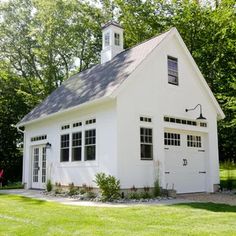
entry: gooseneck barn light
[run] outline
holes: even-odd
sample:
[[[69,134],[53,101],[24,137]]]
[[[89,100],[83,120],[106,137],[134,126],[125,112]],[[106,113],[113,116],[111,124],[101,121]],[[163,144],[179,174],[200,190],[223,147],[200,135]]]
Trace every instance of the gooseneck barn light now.
[[[203,117],[202,112],[202,105],[201,104],[197,104],[194,108],[189,109],[185,109],[186,112],[195,110],[199,105],[200,109],[200,114],[198,118],[195,119],[198,120],[207,120],[205,119],[207,118]]]

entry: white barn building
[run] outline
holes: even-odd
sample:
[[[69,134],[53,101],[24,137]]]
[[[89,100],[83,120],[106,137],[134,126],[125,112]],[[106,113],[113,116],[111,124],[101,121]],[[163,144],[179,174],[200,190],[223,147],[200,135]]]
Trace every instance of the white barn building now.
[[[224,118],[224,114],[211,91],[178,32],[175,28],[127,50],[123,50],[123,28],[117,23],[112,21],[103,26],[103,47],[100,64],[73,76],[67,80],[41,103],[20,121],[16,126],[25,128],[24,141],[23,182],[27,188],[43,189],[47,179],[66,185],[73,182],[77,186],[87,185],[97,187],[93,181],[96,173],[104,172],[120,179],[122,189],[128,189],[132,187],[141,188],[148,186],[152,187],[157,177],[162,187],[168,189],[176,189],[177,193],[200,192],[213,192],[219,183],[219,169],[217,127],[217,120]],[[192,108],[196,110],[186,110]]]

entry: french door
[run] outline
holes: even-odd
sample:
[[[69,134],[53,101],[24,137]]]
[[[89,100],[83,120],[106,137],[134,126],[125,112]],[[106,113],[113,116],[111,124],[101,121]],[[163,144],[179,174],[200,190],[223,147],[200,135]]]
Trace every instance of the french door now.
[[[32,149],[32,188],[43,189],[45,188],[46,178],[46,147],[44,146],[34,146]]]

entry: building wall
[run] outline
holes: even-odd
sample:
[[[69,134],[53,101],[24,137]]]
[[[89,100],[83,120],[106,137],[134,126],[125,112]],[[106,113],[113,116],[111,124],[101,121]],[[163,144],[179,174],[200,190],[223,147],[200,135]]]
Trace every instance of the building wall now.
[[[95,186],[94,181],[94,175],[99,172],[104,172],[116,176],[117,174],[117,167],[116,163],[117,159],[117,149],[116,142],[117,144],[116,114],[115,105],[113,101],[105,104],[94,107],[79,110],[52,118],[26,126],[25,142],[24,165],[23,182],[27,184],[27,188],[31,187],[32,172],[31,167],[32,164],[31,159],[32,146],[35,145],[45,144],[48,142],[52,144],[51,148],[47,150],[47,178],[51,180],[54,183],[59,182],[63,185],[67,185],[72,182],[76,185],[86,184],[90,186]],[[92,118],[96,118],[96,161],[66,162],[60,162],[60,143],[61,125],[70,124],[77,121],[84,121]],[[32,142],[30,141],[31,137],[47,134],[47,140]]]
[[[208,143],[206,150],[207,182],[207,191],[213,191],[213,184],[219,183],[218,149],[217,138],[217,116],[216,111],[187,56],[177,40],[176,36],[172,36],[163,42],[150,54],[123,85],[118,94],[117,102],[118,146],[118,174],[123,188],[130,188],[134,185],[137,187],[152,186],[157,175],[160,180],[161,184],[165,188],[164,143],[164,131],[165,127],[204,132]],[[153,137],[153,141],[154,161],[146,161],[140,160],[140,123],[139,119],[140,115],[152,117]],[[187,126],[162,122],[165,115],[193,120],[199,116],[199,109],[186,113],[184,109],[195,107],[198,103],[202,104],[203,110],[203,115],[207,118],[208,128]],[[179,86],[168,84],[167,63],[167,55],[178,58]]]

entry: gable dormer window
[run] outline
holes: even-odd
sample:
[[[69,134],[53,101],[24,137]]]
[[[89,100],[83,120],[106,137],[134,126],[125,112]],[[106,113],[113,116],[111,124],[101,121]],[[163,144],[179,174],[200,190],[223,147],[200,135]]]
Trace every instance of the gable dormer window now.
[[[170,56],[168,56],[168,82],[169,84],[178,85],[178,59]]]
[[[104,43],[105,47],[110,45],[110,36],[109,32],[107,32],[104,37]]]
[[[114,38],[115,42],[114,42],[116,46],[120,46],[120,34],[116,33],[114,33]]]

